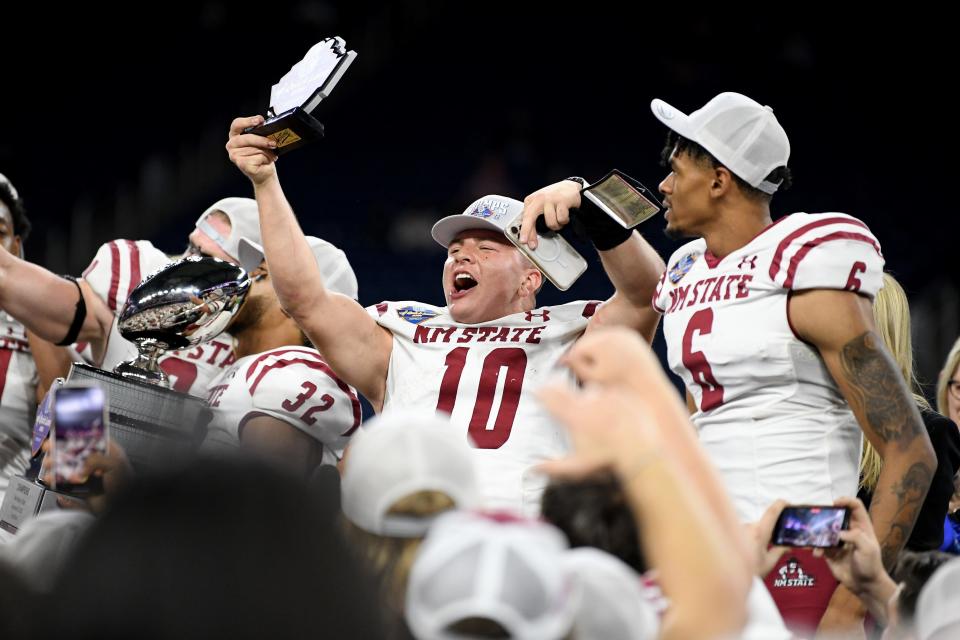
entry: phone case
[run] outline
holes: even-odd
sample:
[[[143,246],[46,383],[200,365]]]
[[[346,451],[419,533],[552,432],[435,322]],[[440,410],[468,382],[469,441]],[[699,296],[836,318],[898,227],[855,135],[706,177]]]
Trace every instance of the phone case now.
[[[550,282],[560,290],[566,292],[587,269],[587,262],[559,233],[551,231],[545,232],[538,232],[538,245],[536,249],[532,250],[518,240],[522,217],[522,213],[505,227],[505,233],[509,240],[525,255],[531,260]]]

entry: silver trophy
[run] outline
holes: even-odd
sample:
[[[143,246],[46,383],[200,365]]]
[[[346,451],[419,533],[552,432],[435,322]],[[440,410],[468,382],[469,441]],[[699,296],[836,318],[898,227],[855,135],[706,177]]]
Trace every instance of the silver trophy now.
[[[114,371],[125,378],[169,387],[167,377],[156,362],[164,352],[192,347],[212,339],[224,330],[236,314],[245,299],[251,283],[247,273],[239,266],[214,258],[191,256],[170,264],[151,275],[132,291],[118,318],[118,330],[122,336],[137,346],[139,354],[134,360],[122,363]]]
[[[212,339],[226,329],[241,307],[253,282],[241,267],[215,258],[191,256],[165,266],[148,277],[130,293],[118,319],[118,329],[122,336],[134,344],[139,352],[135,359],[119,364],[112,373],[79,362],[73,365],[67,380],[100,384],[106,389],[109,397],[111,437],[123,447],[134,467],[150,468],[169,466],[171,459],[184,459],[186,455],[195,451],[204,438],[211,415],[206,403],[200,398],[169,389],[167,377],[157,364],[164,352],[189,348]]]
[[[79,362],[72,365],[67,381],[100,385],[108,395],[110,438],[120,444],[137,472],[168,470],[175,465],[189,463],[204,437],[211,414],[205,400],[169,389],[166,376],[158,366],[157,359],[167,351],[193,347],[215,337],[227,327],[242,305],[251,286],[249,275],[241,267],[213,258],[195,256],[179,260],[155,272],[131,292],[118,320],[120,334],[137,346],[139,354],[134,360],[122,363],[112,373]],[[12,534],[37,513],[58,508],[58,494],[37,480],[41,465],[36,456],[42,441],[51,427],[49,397],[40,407],[34,435],[34,459],[25,476],[12,476],[0,509],[0,528]]]

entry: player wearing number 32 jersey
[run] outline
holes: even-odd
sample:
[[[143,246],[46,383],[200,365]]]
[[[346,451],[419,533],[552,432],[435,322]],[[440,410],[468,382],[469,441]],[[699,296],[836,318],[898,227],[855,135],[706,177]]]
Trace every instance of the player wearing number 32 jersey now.
[[[242,448],[286,470],[300,471],[308,477],[318,465],[338,463],[349,438],[361,423],[361,407],[355,391],[337,377],[317,350],[306,345],[301,330],[280,306],[270,280],[270,275],[261,246],[244,238],[239,242],[239,259],[254,281],[243,305],[229,328],[237,340],[238,360],[210,383],[207,397],[214,414],[203,447],[206,453],[229,456]],[[331,290],[352,298],[357,296],[357,281],[345,254],[330,243],[311,237],[308,242],[317,266]]]

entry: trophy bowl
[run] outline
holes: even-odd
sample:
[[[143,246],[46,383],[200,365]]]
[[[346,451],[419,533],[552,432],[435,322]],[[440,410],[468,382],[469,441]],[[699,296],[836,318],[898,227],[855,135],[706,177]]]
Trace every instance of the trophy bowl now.
[[[247,273],[239,266],[215,258],[200,256],[190,256],[169,264],[150,275],[131,292],[120,314],[117,327],[122,336],[136,345],[140,354],[134,360],[122,363],[114,371],[124,377],[168,387],[167,378],[157,364],[157,360],[165,351],[182,349],[200,344],[214,338],[227,327],[241,307],[251,286],[251,281]]]

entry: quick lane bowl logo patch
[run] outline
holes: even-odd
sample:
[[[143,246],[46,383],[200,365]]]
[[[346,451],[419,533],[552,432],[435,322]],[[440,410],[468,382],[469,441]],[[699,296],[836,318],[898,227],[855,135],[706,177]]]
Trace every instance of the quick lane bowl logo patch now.
[[[509,204],[507,202],[492,199],[480,201],[469,215],[482,218],[493,218],[495,221],[501,219],[508,211]]]
[[[435,317],[439,315],[438,312],[425,308],[409,306],[397,309],[398,316],[408,322],[415,324],[419,324]]]
[[[676,284],[687,274],[701,254],[698,252],[692,252],[679,259],[669,270],[669,278],[672,284]]]

